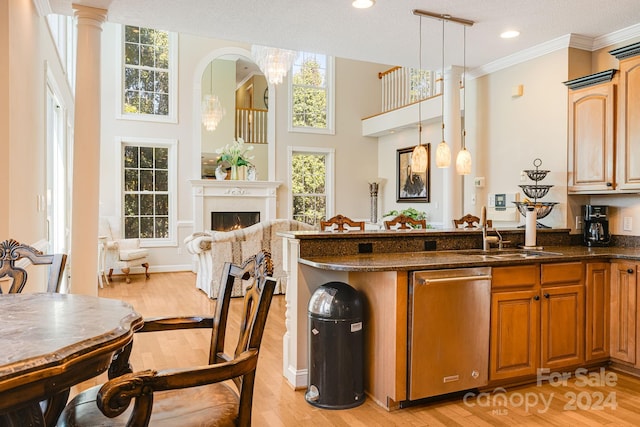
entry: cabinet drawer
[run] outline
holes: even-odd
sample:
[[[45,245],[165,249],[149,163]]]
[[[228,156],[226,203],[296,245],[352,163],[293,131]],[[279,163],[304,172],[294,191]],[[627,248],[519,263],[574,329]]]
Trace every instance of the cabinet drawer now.
[[[527,288],[536,286],[538,284],[539,270],[539,265],[535,264],[530,265],[507,267],[496,267],[492,269],[492,289],[519,288]]]
[[[577,282],[581,282],[583,275],[583,266],[581,262],[573,262],[570,263],[543,264],[541,267],[541,285],[546,285],[558,283]]]

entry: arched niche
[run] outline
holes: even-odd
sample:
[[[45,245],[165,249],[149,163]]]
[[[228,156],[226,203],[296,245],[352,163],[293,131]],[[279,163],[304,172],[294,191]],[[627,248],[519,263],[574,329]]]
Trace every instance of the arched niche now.
[[[203,57],[197,65],[194,72],[193,107],[194,114],[193,123],[194,148],[193,163],[194,179],[211,178],[211,168],[215,163],[216,149],[234,141],[235,135],[236,107],[240,102],[242,108],[248,107],[250,102],[252,108],[267,107],[266,120],[266,144],[251,144],[255,147],[252,152],[257,169],[259,181],[273,181],[275,177],[275,97],[267,94],[274,93],[272,85],[265,86],[266,81],[260,84],[259,79],[252,79],[251,70],[258,73],[259,69],[252,60],[250,51],[236,47],[216,49]],[[212,131],[206,130],[202,122],[202,103],[204,96],[214,92],[218,96],[226,112],[216,129]],[[244,66],[250,70],[238,79],[237,74],[243,75]],[[237,88],[242,92],[236,95]],[[252,102],[247,99],[252,97]]]

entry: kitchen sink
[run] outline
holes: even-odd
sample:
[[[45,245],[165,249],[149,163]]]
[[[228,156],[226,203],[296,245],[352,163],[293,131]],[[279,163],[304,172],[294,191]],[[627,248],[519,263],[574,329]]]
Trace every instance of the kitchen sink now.
[[[560,253],[537,250],[521,249],[497,249],[491,250],[473,249],[471,250],[465,250],[455,251],[457,254],[464,255],[478,256],[484,259],[504,260],[527,259],[545,256],[554,256],[563,255]]]

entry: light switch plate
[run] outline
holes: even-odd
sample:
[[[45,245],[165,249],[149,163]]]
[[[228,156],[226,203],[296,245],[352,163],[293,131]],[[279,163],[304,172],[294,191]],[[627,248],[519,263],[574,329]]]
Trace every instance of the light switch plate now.
[[[623,230],[626,231],[632,231],[632,217],[624,217],[623,220]]]

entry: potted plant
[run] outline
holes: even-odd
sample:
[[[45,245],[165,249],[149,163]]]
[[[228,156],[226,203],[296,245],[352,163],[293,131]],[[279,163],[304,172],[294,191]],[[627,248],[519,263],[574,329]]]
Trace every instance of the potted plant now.
[[[407,208],[400,211],[396,210],[392,210],[383,215],[383,219],[388,217],[393,218],[401,214],[415,220],[420,220],[424,219],[427,220],[427,214],[423,211],[419,211],[414,208]],[[427,224],[427,228],[433,228],[431,225]]]
[[[231,170],[231,180],[238,180],[238,175],[237,168],[241,166],[249,166],[253,164],[249,161],[255,157],[248,154],[254,147],[251,145],[245,145],[243,138],[237,138],[239,139],[231,144],[228,144],[223,147],[216,150],[216,153],[220,155],[217,161],[219,165],[227,163]]]

